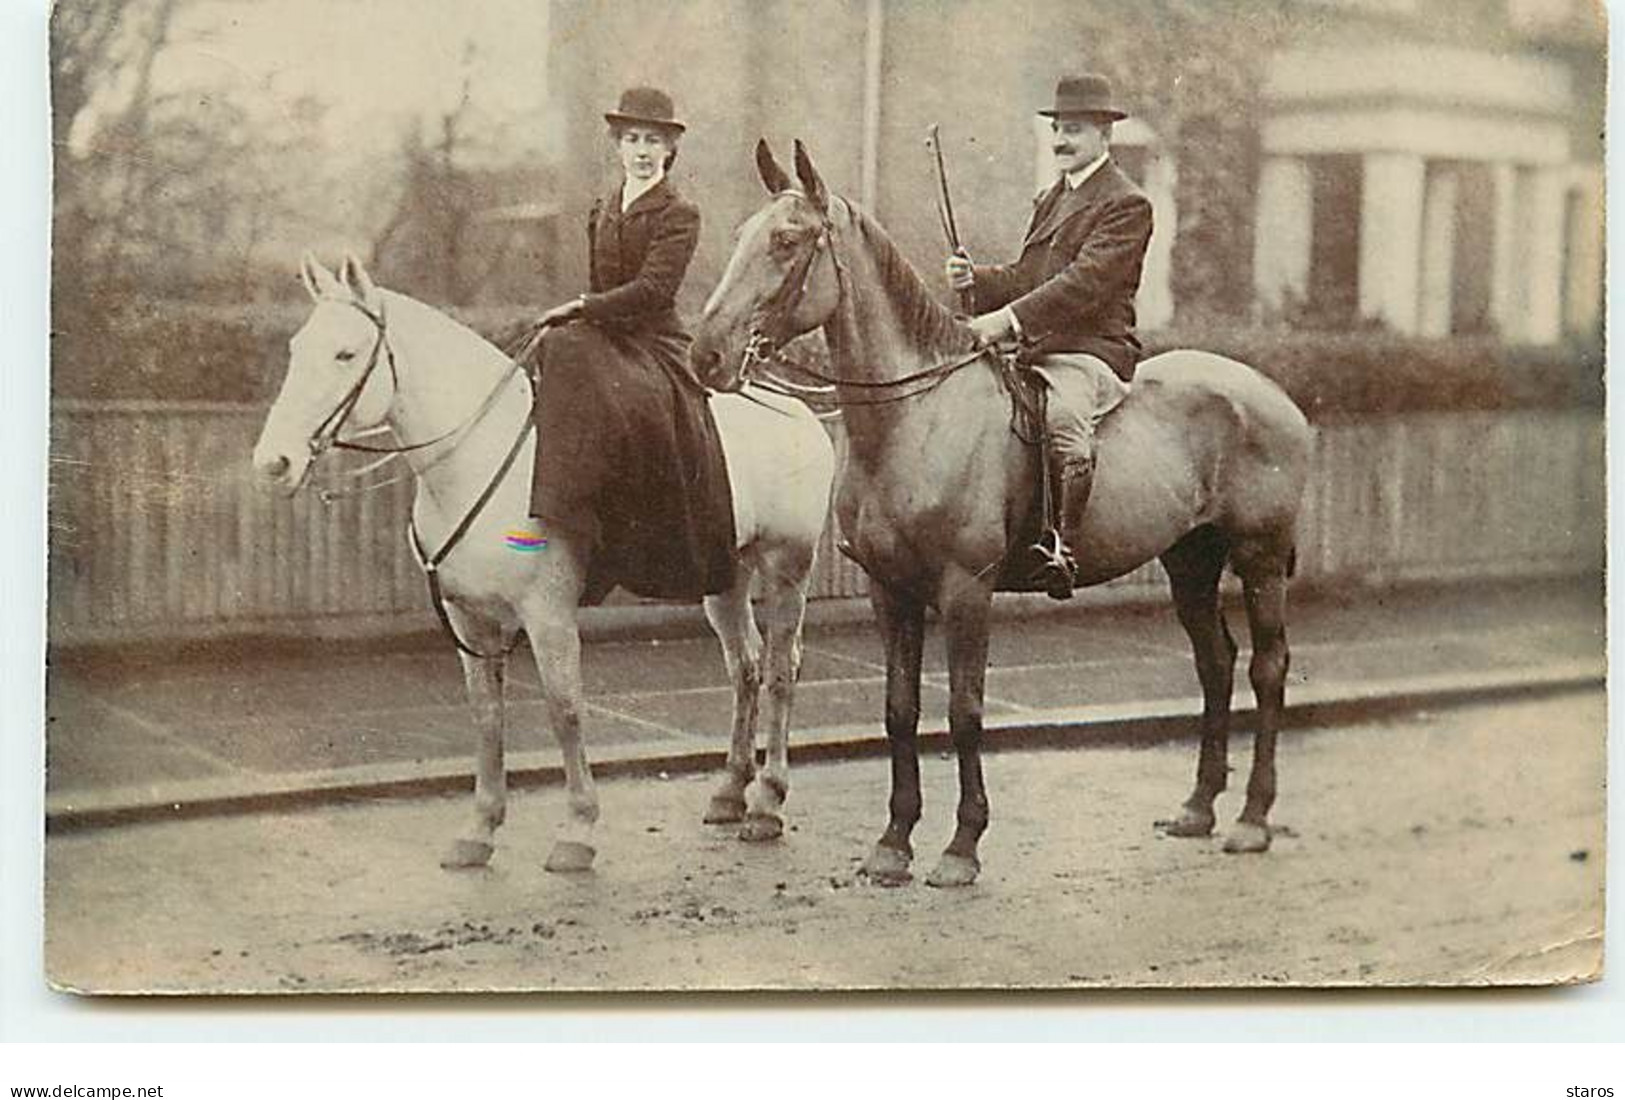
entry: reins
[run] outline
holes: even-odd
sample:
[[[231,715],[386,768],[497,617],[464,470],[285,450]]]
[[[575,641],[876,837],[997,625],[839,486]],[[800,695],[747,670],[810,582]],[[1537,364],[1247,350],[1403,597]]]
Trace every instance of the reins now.
[[[897,379],[882,381],[855,380],[839,378],[808,367],[798,367],[802,372],[828,385],[837,391],[832,403],[842,407],[857,407],[881,405],[903,401],[931,392],[953,374],[988,354],[989,349],[978,348],[959,357],[945,361]],[[851,387],[866,390],[884,390],[909,386],[919,384],[918,388],[902,393],[864,398],[840,397],[838,391],[839,387]]]
[[[521,372],[519,362],[511,357],[509,368],[478,407],[467,417],[447,431],[428,440],[394,446],[372,446],[338,438],[338,434],[352,413],[381,358],[389,363],[392,387],[398,393],[400,382],[394,351],[387,338],[386,318],[381,310],[376,313],[352,299],[333,297],[326,299],[351,306],[373,323],[377,333],[366,367],[332,412],[319,424],[309,443],[313,460],[329,448],[365,453],[392,456],[413,453],[429,448],[467,431],[480,421],[494,405],[512,376]]]

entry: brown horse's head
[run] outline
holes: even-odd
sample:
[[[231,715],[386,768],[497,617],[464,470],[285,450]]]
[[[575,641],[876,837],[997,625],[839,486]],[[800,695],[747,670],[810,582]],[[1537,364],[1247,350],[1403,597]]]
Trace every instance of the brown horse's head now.
[[[691,360],[698,377],[714,389],[736,390],[747,381],[752,366],[776,353],[787,342],[826,323],[836,310],[841,291],[832,249],[829,220],[831,197],[799,140],[795,144],[795,164],[799,188],[793,185],[764,140],[757,144],[756,159],[762,181],[773,198],[740,227],[737,244],[722,278],[706,304],[691,351]]]

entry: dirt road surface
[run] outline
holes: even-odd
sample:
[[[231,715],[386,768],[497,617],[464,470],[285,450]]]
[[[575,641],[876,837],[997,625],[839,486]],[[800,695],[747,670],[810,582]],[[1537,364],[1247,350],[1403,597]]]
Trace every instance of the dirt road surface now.
[[[877,758],[801,767],[793,777],[790,832],[779,843],[752,847],[700,822],[709,778],[633,779],[603,784],[597,870],[581,877],[547,875],[541,868],[563,803],[558,789],[516,795],[491,869],[449,874],[435,860],[470,812],[464,799],[372,803],[286,814],[137,825],[55,835],[47,841],[47,964],[53,980],[72,989],[109,992],[268,992],[419,990],[1026,987],[1547,982],[1591,975],[1602,965],[1604,695],[1587,691],[1512,705],[1473,707],[1284,737],[1275,848],[1264,856],[1225,856],[1216,841],[1161,839],[1151,826],[1182,800],[1194,768],[1194,745],[996,753],[986,761],[995,820],[983,844],[983,877],[972,889],[876,888],[857,876],[858,863],[884,823],[887,765]],[[925,760],[926,814],[915,837],[921,879],[952,829],[954,763],[934,755]],[[1235,738],[1226,819],[1238,810],[1251,738]]]

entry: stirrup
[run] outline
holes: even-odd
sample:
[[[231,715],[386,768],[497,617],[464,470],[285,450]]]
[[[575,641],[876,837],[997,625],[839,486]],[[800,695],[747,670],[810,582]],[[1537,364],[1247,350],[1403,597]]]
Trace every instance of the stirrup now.
[[[1063,600],[1071,598],[1076,581],[1076,565],[1074,557],[1057,530],[1052,528],[1043,533],[1038,541],[1029,548],[1040,560],[1033,572],[1033,578],[1052,599]]]

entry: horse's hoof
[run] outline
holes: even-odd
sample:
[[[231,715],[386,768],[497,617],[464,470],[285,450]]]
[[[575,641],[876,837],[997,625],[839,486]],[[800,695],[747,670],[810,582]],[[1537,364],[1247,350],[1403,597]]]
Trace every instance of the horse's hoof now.
[[[742,796],[731,796],[718,794],[712,796],[703,819],[705,824],[736,824],[745,818],[745,802]]]
[[[576,841],[557,841],[543,866],[546,871],[554,873],[577,873],[591,871],[596,852],[592,846]]]
[[[1210,836],[1215,826],[1215,816],[1210,812],[1202,813],[1185,807],[1177,819],[1157,821],[1155,826],[1168,836],[1186,838],[1204,838]]]
[[[1238,820],[1228,832],[1222,848],[1227,853],[1262,853],[1269,849],[1271,842],[1271,832],[1268,826]]]
[[[494,852],[494,845],[488,841],[460,838],[454,841],[450,849],[440,862],[442,869],[453,870],[479,868],[487,866]]]
[[[740,830],[739,836],[741,840],[754,843],[774,841],[780,838],[784,831],[783,819],[776,815],[753,813],[746,817]]]
[[[912,874],[909,869],[910,857],[907,853],[885,845],[877,844],[859,870],[862,875],[877,885],[891,887],[904,885],[912,881]]]
[[[973,856],[968,857],[948,852],[944,852],[935,868],[930,872],[925,881],[928,886],[940,888],[952,888],[969,886],[975,882],[980,870],[979,861]]]

